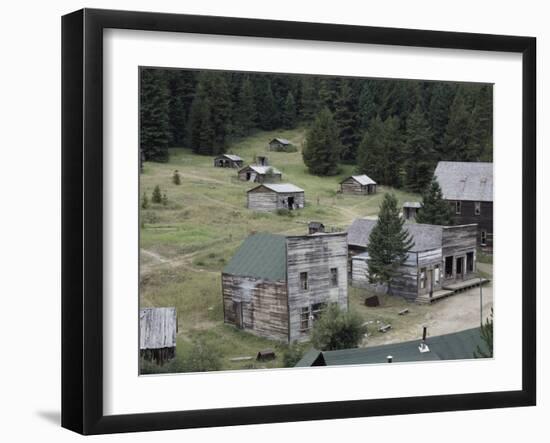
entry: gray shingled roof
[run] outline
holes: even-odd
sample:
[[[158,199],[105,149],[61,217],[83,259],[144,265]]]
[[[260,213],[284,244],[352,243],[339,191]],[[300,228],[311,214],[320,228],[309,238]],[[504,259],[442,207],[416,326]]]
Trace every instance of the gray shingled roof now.
[[[144,308],[140,310],[140,349],[160,349],[168,347],[176,347],[177,320],[175,307],[158,307],[156,308]]]
[[[272,141],[277,141],[282,144],[284,145],[288,145],[292,143],[288,140],[283,138],[274,138],[270,143],[274,142]]]
[[[277,193],[297,193],[304,192],[304,190],[292,184],[284,183],[282,184],[264,183],[246,192],[249,192],[262,186],[267,188]]]
[[[224,269],[223,273],[232,275],[249,277],[275,281],[286,280],[286,240],[285,236],[265,233],[258,233],[247,237],[243,242]]]
[[[493,201],[493,164],[485,162],[456,162],[440,161],[437,166],[434,175],[437,179],[442,190],[444,198],[448,200],[492,201]]]
[[[405,202],[403,205],[403,207],[412,208],[421,208],[421,206],[422,206],[420,202]]]
[[[349,180],[347,179],[352,178],[360,184],[364,186],[367,185],[376,184],[376,182],[366,175],[364,174],[362,175],[357,175],[346,178],[344,181]]]
[[[271,166],[251,165],[246,166],[248,167],[243,168],[243,170],[249,168],[250,168],[259,174],[266,174],[269,169],[271,169],[274,175],[275,174],[281,174],[281,171]]]
[[[423,251],[442,247],[442,236],[443,226],[412,223],[405,223],[403,227],[410,233],[415,244],[411,249],[412,252]],[[348,245],[364,247],[368,246],[370,233],[378,220],[364,219],[356,219],[348,229]]]
[[[387,363],[387,357],[391,355],[393,363],[404,362],[473,359],[475,351],[478,345],[486,352],[487,348],[481,337],[479,327],[458,332],[426,338],[426,343],[431,351],[422,354],[418,349],[421,339],[416,340],[373,347],[359,348],[331,351],[319,351],[311,350],[297,363],[296,367],[348,365],[353,364],[372,364]]]
[[[222,156],[234,161],[242,161],[242,158],[236,155],[232,154],[223,154]]]

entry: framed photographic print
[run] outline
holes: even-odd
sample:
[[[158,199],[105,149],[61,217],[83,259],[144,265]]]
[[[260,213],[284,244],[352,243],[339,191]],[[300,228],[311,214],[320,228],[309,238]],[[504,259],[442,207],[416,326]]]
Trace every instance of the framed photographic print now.
[[[62,426],[84,434],[93,434],[535,405],[536,398],[536,284],[535,72],[536,42],[534,38],[249,19],[84,9],[62,17],[63,187]]]

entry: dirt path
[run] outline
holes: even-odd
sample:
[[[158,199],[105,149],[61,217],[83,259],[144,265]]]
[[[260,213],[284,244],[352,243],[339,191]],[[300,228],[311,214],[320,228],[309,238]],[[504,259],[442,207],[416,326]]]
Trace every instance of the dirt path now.
[[[192,260],[200,251],[196,251],[191,253],[185,254],[173,259],[166,258],[155,252],[141,248],[139,252],[153,259],[154,263],[142,263],[140,269],[140,275],[146,275],[162,266],[166,266],[174,268],[177,267],[182,267],[194,272],[200,272],[216,274],[219,272],[215,271],[211,271],[194,267],[192,264]]]

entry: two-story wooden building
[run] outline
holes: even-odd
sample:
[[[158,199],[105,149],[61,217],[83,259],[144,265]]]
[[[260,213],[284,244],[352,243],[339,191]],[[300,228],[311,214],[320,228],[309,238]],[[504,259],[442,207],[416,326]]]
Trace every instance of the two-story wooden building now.
[[[397,270],[397,274],[391,283],[392,293],[416,302],[429,302],[452,294],[454,290],[476,284],[473,280],[476,275],[476,243],[477,225],[445,226],[410,223],[405,223],[405,227],[415,243],[408,253],[406,261]],[[387,286],[371,284],[368,280],[368,263],[369,255],[367,251],[370,234],[378,220],[368,219],[356,219],[348,230],[348,245],[351,259],[350,264],[351,286],[367,288],[379,292],[386,292]]]
[[[260,233],[246,238],[222,272],[222,291],[225,322],[260,336],[287,342],[304,341],[308,339],[311,328],[328,304],[335,303],[346,311],[348,306],[347,251],[346,233],[304,235],[300,236],[288,236]]]
[[[451,208],[454,224],[459,225],[475,223],[478,225],[477,243],[481,246],[492,250],[493,240],[493,164],[486,162],[457,162],[439,161],[434,174],[441,188],[444,199],[448,201]]]

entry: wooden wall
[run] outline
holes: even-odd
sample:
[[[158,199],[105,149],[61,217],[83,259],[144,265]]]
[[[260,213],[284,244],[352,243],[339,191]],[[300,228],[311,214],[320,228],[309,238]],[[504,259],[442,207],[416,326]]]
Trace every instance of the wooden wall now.
[[[287,289],[285,281],[270,281],[226,274],[222,274],[222,288],[224,311],[224,322],[237,326],[239,322],[236,310],[240,303],[242,307],[242,329],[246,330],[260,336],[272,339],[288,341],[288,318]]]
[[[477,235],[477,225],[473,224],[468,225],[443,227],[442,243],[443,247],[442,252],[443,267],[444,263],[445,257],[452,256],[454,257],[453,264],[453,274],[456,274],[456,257],[465,257],[468,252],[473,252],[474,260],[474,272],[476,271],[477,255],[476,257]],[[456,280],[456,276],[444,280],[448,283],[452,280]],[[464,262],[465,267],[466,262]]]
[[[358,182],[351,177],[341,183],[341,193],[363,195],[372,194],[376,193],[376,185],[365,185],[363,186]]]
[[[480,215],[475,215],[475,201],[461,201],[461,214],[455,214],[455,201],[449,201],[452,212],[452,217],[454,225],[463,225],[476,223],[478,224],[477,243],[480,244],[481,238],[480,233],[482,229],[487,231],[487,246],[492,248],[493,240],[493,202],[481,202],[481,211]]]
[[[257,211],[276,211],[274,210],[285,208],[284,201],[290,196],[294,197],[295,203],[296,204],[303,208],[305,204],[305,197],[303,192],[297,193],[278,193],[265,189],[253,190],[247,193],[247,208]]]
[[[280,182],[282,179],[282,174],[273,174],[268,177],[266,174],[260,174],[250,169],[244,169],[239,172],[238,176],[241,181],[247,181],[259,183],[265,183]],[[250,173],[250,180],[247,180],[247,173]]]
[[[348,302],[347,288],[348,284],[347,265],[347,233],[338,233],[336,234],[322,234],[311,236],[293,236],[287,238],[287,266],[290,327],[290,341],[304,341],[308,339],[308,334],[300,331],[301,326],[300,321],[301,308],[318,303],[337,303],[343,309],[347,310]],[[330,268],[338,268],[338,286],[332,286]],[[302,289],[300,279],[301,272],[308,272],[308,290]]]

